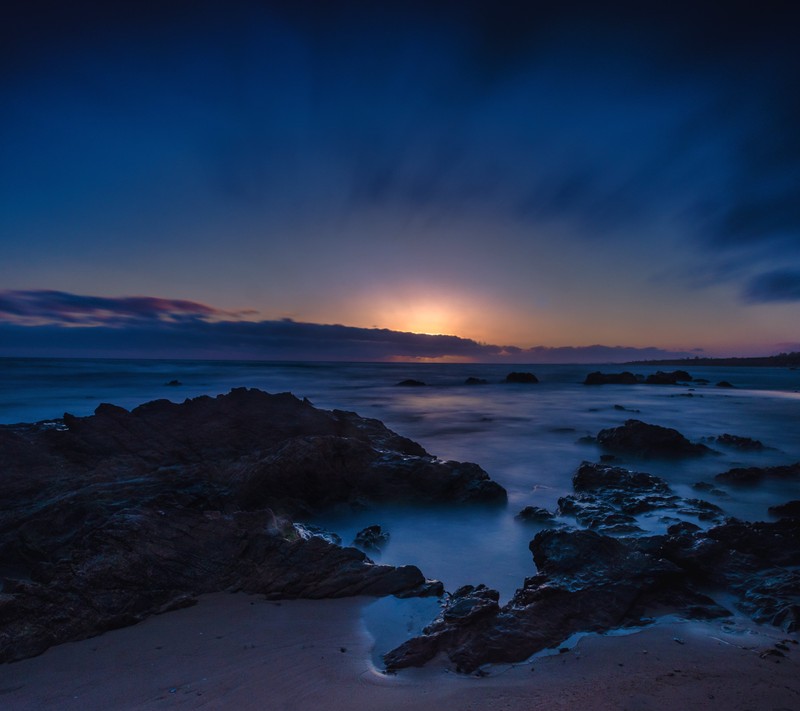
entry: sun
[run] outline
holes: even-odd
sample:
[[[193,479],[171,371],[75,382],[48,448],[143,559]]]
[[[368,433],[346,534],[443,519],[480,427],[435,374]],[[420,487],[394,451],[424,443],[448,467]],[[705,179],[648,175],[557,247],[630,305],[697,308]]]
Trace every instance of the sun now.
[[[405,314],[399,317],[397,330],[432,335],[453,334],[458,320],[458,315],[445,305],[440,303],[419,302],[421,303],[411,304],[405,309]]]

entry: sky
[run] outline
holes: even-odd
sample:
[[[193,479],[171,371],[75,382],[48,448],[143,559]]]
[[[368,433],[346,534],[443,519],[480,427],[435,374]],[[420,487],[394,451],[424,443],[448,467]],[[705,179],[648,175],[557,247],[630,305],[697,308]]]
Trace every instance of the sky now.
[[[762,355],[800,348],[800,6],[790,2],[436,2],[183,1],[29,2],[5,10],[0,29],[0,355],[57,355],[376,360],[594,361],[674,355]]]

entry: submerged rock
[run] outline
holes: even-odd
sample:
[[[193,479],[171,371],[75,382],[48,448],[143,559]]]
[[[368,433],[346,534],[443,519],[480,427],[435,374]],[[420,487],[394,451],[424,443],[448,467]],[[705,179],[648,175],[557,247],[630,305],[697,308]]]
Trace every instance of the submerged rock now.
[[[405,380],[398,382],[396,386],[409,387],[421,387],[426,385],[426,383],[422,381],[414,379],[405,379]]]
[[[767,467],[742,467],[730,469],[715,476],[716,480],[730,484],[739,485],[751,485],[759,483],[766,479],[775,479],[800,480],[800,462],[791,464]]]
[[[726,433],[715,438],[716,443],[725,446],[732,447],[743,450],[762,450],[765,448],[762,442],[748,437],[733,435]]]
[[[672,372],[666,372],[658,371],[654,374],[648,375],[645,381],[646,384],[673,385],[682,382],[687,382],[692,381],[692,377],[688,372],[681,370],[677,370]]]
[[[595,440],[602,448],[612,451],[629,453],[644,457],[672,457],[704,455],[713,451],[703,444],[694,444],[675,429],[650,424],[634,419],[628,419],[622,426],[600,430]]]
[[[716,387],[723,388],[734,388],[735,386],[729,382],[727,381],[720,381],[716,383]]]
[[[472,377],[468,377],[465,381],[465,385],[479,385],[488,384],[488,380],[482,378]]]
[[[522,521],[548,523],[554,520],[554,514],[547,510],[537,506],[527,505],[520,512],[516,514],[515,518]]]
[[[371,551],[378,552],[388,544],[390,538],[390,534],[382,529],[380,525],[372,525],[363,529],[356,534],[353,545],[366,551]]]
[[[176,404],[161,399],[129,410],[102,404],[91,417],[64,416],[64,428],[0,427],[0,559],[18,571],[16,579],[5,577],[0,598],[0,661],[9,661],[40,653],[53,644],[83,638],[138,621],[154,613],[190,603],[196,595],[223,590],[241,590],[277,598],[431,593],[439,588],[413,566],[376,565],[359,550],[339,546],[308,528],[294,526],[290,517],[336,504],[362,504],[377,501],[462,502],[504,502],[506,492],[475,464],[440,461],[378,422],[348,412],[319,410],[289,394],[272,395],[242,388],[214,398],[202,397]]]
[[[588,385],[619,384],[637,384],[643,382],[643,377],[639,376],[627,371],[619,373],[611,373],[607,374],[597,371],[587,375],[583,384]]]
[[[533,373],[527,372],[511,372],[505,377],[505,382],[510,383],[535,384],[539,382],[538,378]]]
[[[681,370],[670,372],[657,371],[655,374],[644,376],[626,371],[618,373],[603,373],[599,371],[592,372],[585,377],[584,385],[623,384],[627,385],[634,384],[643,384],[672,385],[692,381],[692,377],[688,372]]]

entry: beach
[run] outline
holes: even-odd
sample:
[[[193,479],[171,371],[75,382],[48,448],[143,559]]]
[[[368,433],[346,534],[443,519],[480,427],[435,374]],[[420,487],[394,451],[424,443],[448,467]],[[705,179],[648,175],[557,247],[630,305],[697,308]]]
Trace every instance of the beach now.
[[[11,453],[6,477],[29,494],[8,491],[8,551],[48,550],[57,567],[44,567],[29,580],[23,567],[5,569],[2,592],[7,616],[6,664],[0,665],[0,707],[15,709],[233,708],[238,709],[652,709],[671,708],[790,709],[800,706],[797,635],[741,616],[791,625],[797,524],[776,518],[769,507],[798,498],[798,477],[779,468],[800,458],[791,426],[797,405],[795,372],[697,370],[698,381],[681,385],[583,386],[586,368],[539,368],[539,385],[504,385],[498,366],[416,369],[387,367],[53,361],[12,363],[4,410]],[[266,501],[288,506],[329,493],[339,470],[305,481],[293,463],[309,454],[316,470],[330,460],[326,449],[274,449],[289,454],[266,470],[279,497],[227,505],[228,482],[260,469],[239,468],[240,457],[269,444],[295,418],[380,443],[380,456],[347,440],[350,488],[377,498],[368,506],[341,506],[298,514],[298,529],[262,508]],[[690,450],[716,447],[715,452],[682,458],[616,453],[613,465],[586,463],[605,452],[591,434],[643,426],[631,417],[677,427],[691,438]],[[423,575],[443,581],[452,628],[440,628],[441,645],[423,667],[384,673],[380,656],[417,636],[439,611],[435,597],[395,599],[391,593],[415,591]],[[357,411],[377,419],[363,420],[347,411],[317,412],[306,399],[244,392],[197,400],[183,416],[163,397],[136,415],[99,402],[120,402],[131,408],[144,397],[212,395],[247,380],[273,392],[289,387],[318,405]],[[507,490],[508,505],[496,504],[498,490],[475,465],[463,465],[464,487],[434,505],[435,483],[459,464],[417,454],[417,445],[383,429],[379,419],[443,457],[480,463]],[[386,481],[416,460],[426,473],[405,495],[398,477],[387,500],[373,485],[372,471]],[[375,564],[349,547],[359,531],[377,523],[388,533],[384,547],[368,552]],[[29,427],[10,424],[39,416],[16,402],[36,403],[45,413],[100,411],[95,418],[54,420]],[[73,447],[83,447],[94,483],[76,469],[74,491],[49,472],[71,467]],[[530,658],[505,631],[510,616],[537,649],[558,645]],[[42,498],[33,478],[52,489],[33,528],[23,502]],[[394,386],[410,371],[428,380],[428,387],[408,390]],[[723,477],[725,469],[762,478],[744,486]],[[505,656],[481,656],[497,630]],[[643,617],[659,621],[632,634],[618,632]],[[281,416],[256,426],[272,399]],[[488,614],[463,618],[466,637],[460,638],[458,609]],[[738,387],[723,390],[712,383],[724,372]],[[490,382],[477,388],[463,384],[474,371]],[[159,563],[142,579],[139,557]],[[95,537],[90,521],[103,519],[108,533]],[[495,504],[462,503],[479,491]],[[530,504],[540,518],[523,519],[516,513]],[[31,634],[23,606],[30,604],[37,631]],[[71,574],[77,560],[86,560],[79,579]],[[51,388],[46,378],[19,375],[55,372]],[[175,374],[186,386],[163,385]],[[181,610],[186,594],[200,602]],[[41,442],[54,459],[39,459]],[[388,469],[387,447],[398,448]],[[593,629],[611,630],[605,634],[575,635]],[[471,675],[455,671],[464,662]],[[193,535],[174,537],[189,526]]]
[[[689,622],[658,625],[624,636],[586,636],[568,651],[520,664],[488,666],[481,677],[453,674],[440,659],[425,668],[388,675],[376,670],[370,659],[371,640],[359,618],[367,599],[272,602],[256,596],[220,593],[204,596],[196,606],[150,618],[136,626],[113,631],[98,637],[54,647],[38,657],[0,666],[0,706],[17,711],[50,708],[66,710],[199,708],[216,709],[366,709],[390,711],[412,708],[445,710],[614,709],[627,710],[713,708],[741,711],[788,710],[800,705],[799,647],[790,641],[779,657],[775,645],[798,636],[743,622]]]

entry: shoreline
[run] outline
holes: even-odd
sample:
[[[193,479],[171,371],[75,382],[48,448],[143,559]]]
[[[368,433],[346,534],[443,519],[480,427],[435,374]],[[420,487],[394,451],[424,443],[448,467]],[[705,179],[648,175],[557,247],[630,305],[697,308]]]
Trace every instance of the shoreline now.
[[[486,676],[465,676],[447,670],[445,660],[437,658],[423,668],[385,675],[371,664],[372,641],[362,621],[362,611],[372,598],[269,601],[254,595],[216,593],[202,596],[196,606],[152,617],[137,625],[105,633],[97,637],[53,647],[40,656],[0,666],[0,705],[20,711],[47,708],[66,710],[194,708],[223,709],[309,709],[398,711],[413,708],[461,711],[483,709],[513,711],[535,708],[648,709],[677,708],[788,709],[800,706],[799,636],[738,619],[732,622],[666,622],[629,634],[584,635],[567,653],[539,657],[521,664],[489,666]],[[774,646],[789,639],[785,652]]]

